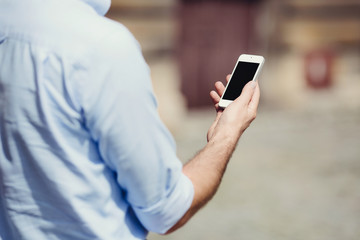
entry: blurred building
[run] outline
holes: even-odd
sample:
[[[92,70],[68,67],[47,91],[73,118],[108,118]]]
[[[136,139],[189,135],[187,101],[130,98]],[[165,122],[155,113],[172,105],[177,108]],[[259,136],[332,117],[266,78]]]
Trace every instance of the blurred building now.
[[[196,107],[207,106],[210,104],[209,97],[209,93],[214,87],[214,82],[219,80],[225,82],[225,76],[231,73],[239,55],[243,53],[261,54],[260,47],[260,42],[256,24],[259,18],[259,6],[260,1],[238,0],[211,0],[207,1],[199,0],[181,0],[179,8],[179,24],[180,28],[177,49],[181,78],[181,89],[187,100],[188,107],[192,108]]]
[[[261,1],[231,0],[113,0],[111,9],[108,16],[121,22],[130,29],[141,44],[146,59],[151,66],[167,73],[166,80],[157,79],[164,77],[159,73],[153,80],[159,98],[177,96],[174,100],[168,102],[178,101],[173,107],[184,105],[193,108],[211,105],[208,95],[215,81],[224,80],[225,75],[231,72],[238,56],[242,53],[263,54],[267,60],[261,79],[263,105],[297,108],[306,108],[313,100],[326,104],[336,98],[335,104],[343,104],[353,107],[360,107],[360,2],[356,0],[265,0]],[[164,89],[166,84],[171,90]],[[181,100],[184,95],[185,101]]]
[[[356,108],[360,107],[360,7],[360,0],[272,0],[265,3],[262,24],[263,28],[262,32],[266,32],[268,58],[266,72],[263,76],[263,90],[265,98],[276,105],[284,105],[295,108],[319,107],[335,107]]]

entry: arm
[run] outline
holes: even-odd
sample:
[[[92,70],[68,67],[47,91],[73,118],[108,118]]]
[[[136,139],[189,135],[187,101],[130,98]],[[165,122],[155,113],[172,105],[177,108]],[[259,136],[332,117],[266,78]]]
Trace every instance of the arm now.
[[[194,158],[184,165],[183,170],[184,174],[192,181],[195,191],[195,195],[191,207],[179,221],[167,233],[171,233],[182,226],[202,207],[214,196],[219,186],[226,167],[240,137],[245,130],[255,118],[260,95],[260,91],[257,83],[250,82],[245,86],[241,96],[237,99],[224,110],[218,108],[218,103],[224,90],[224,85],[218,81],[215,86],[217,90],[217,94],[214,90],[210,94],[215,106],[217,113],[216,119],[210,128],[207,135],[208,143]]]

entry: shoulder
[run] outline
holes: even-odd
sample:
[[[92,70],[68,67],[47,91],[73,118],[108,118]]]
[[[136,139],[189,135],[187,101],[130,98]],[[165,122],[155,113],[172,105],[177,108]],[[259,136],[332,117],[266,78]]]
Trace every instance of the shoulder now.
[[[67,25],[69,26],[62,36],[66,36],[66,41],[63,42],[66,49],[68,49],[68,53],[75,53],[79,56],[90,53],[99,58],[105,57],[109,57],[117,55],[120,53],[125,53],[129,52],[141,54],[141,49],[139,43],[128,29],[120,23],[102,16],[86,14],[84,14],[83,18],[78,20],[75,24],[68,22]]]
[[[113,58],[115,56],[118,60],[121,56],[134,55],[132,54],[141,55],[141,48],[139,43],[128,29],[123,25],[110,19],[106,18],[102,18],[92,25],[97,27],[98,31],[90,33],[96,42],[92,42],[93,49],[93,53],[99,57],[103,56]]]
[[[82,62],[87,63],[93,67],[96,65],[96,67],[105,65],[109,66],[113,64],[126,63],[132,58],[136,57],[138,60],[143,61],[142,57],[141,46],[130,31],[122,24],[108,18],[94,14],[88,13],[84,13],[81,18],[78,18],[76,22],[72,24],[72,20],[66,23],[68,27],[62,35],[66,40],[60,43],[66,52],[66,55],[69,55]]]
[[[60,1],[39,1],[25,2],[21,4],[16,0],[5,5],[0,3],[0,30],[10,37],[21,41],[64,56],[69,56],[80,57],[87,52],[94,50],[102,51],[106,51],[106,47],[112,45],[113,49],[131,46],[136,46],[138,49],[138,44],[130,32],[121,24],[106,18],[97,14],[93,8],[81,1],[66,0]]]

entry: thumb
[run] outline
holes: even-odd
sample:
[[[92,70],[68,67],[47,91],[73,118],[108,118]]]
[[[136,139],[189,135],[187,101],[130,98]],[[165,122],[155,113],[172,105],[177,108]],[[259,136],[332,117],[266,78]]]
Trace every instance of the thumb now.
[[[241,95],[235,100],[240,102],[244,105],[248,105],[252,98],[254,94],[257,84],[257,82],[253,81],[249,81],[244,87],[241,94]]]
[[[256,84],[253,95],[250,102],[249,101],[248,108],[251,111],[257,112],[256,111],[259,104],[260,94],[260,89],[258,85],[258,83],[256,83]]]

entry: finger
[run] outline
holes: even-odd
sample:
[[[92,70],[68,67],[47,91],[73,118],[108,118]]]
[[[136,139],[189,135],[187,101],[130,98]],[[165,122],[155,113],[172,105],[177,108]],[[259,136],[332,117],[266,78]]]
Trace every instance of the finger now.
[[[222,96],[225,89],[225,87],[222,82],[219,81],[215,83],[215,88],[219,96]]]
[[[213,104],[217,104],[220,100],[220,95],[219,97],[218,93],[216,93],[213,89],[210,93],[210,96],[212,100]]]
[[[260,96],[260,88],[258,84],[256,82],[256,85],[254,93],[250,101],[248,106],[249,110],[254,111],[256,111],[259,104]]]
[[[244,87],[241,94],[235,101],[239,101],[243,103],[243,105],[248,105],[252,98],[255,91],[256,85],[257,87],[257,82],[253,81],[249,81]]]
[[[231,78],[231,74],[228,74],[226,77],[226,82],[229,82],[230,78]]]
[[[223,109],[220,107],[219,106],[220,97],[214,90],[210,92],[210,96],[212,100],[216,111],[218,112]]]

